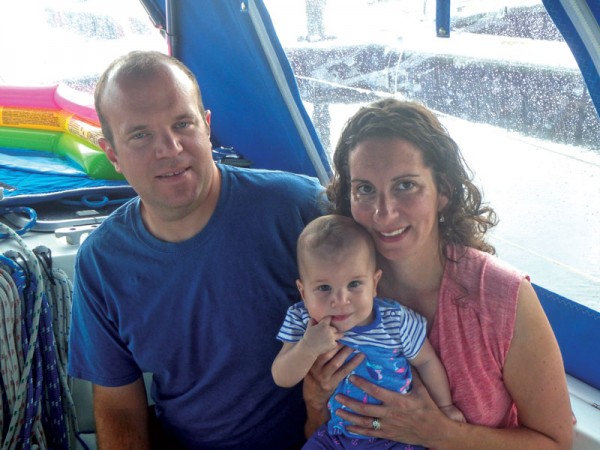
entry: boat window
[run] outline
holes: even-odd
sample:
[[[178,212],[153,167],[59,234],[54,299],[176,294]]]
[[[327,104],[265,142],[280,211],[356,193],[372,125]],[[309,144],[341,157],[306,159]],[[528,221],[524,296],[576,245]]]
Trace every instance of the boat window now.
[[[436,38],[435,15],[436,2],[432,0],[308,0],[292,2],[265,0],[275,27],[295,73],[303,100],[326,149],[331,153],[345,120],[361,106],[383,96],[394,96],[419,101],[436,111],[461,148],[487,201],[497,212],[501,223],[492,231],[492,240],[499,256],[530,275],[534,283],[600,311],[600,122],[574,57],[539,0],[452,0],[450,38]]]
[[[2,61],[0,68],[0,83],[25,86],[54,84],[60,82],[80,91],[91,93],[99,75],[114,58],[131,50],[140,49],[153,49],[167,53],[166,44],[159,31],[154,28],[139,0],[20,0],[2,5],[2,25],[0,29],[0,57]]]

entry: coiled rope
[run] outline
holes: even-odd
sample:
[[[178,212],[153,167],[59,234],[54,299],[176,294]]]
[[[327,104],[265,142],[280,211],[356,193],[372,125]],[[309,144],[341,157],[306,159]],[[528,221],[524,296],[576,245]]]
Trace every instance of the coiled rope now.
[[[0,256],[0,390],[0,426],[2,450],[30,449],[35,450],[55,450],[72,448],[75,442],[76,420],[74,404],[70,392],[70,381],[67,374],[68,334],[69,335],[72,285],[64,271],[53,268],[50,250],[44,247],[39,247],[31,251],[24,242],[12,229],[0,223],[0,232],[17,242],[20,251],[11,250]]]

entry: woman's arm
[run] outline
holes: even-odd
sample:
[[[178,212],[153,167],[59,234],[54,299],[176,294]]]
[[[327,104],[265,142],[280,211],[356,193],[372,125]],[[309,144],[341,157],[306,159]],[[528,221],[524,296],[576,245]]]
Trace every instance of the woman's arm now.
[[[522,426],[537,431],[552,441],[552,445],[544,448],[571,448],[573,435],[573,426],[572,413],[563,362],[557,342],[550,325],[533,288],[529,281],[525,280],[521,283],[515,330],[503,372],[505,383],[517,406],[519,422]]]
[[[305,426],[305,436],[308,438],[322,425],[330,419],[330,415],[327,406],[327,402],[339,384],[347,376],[364,360],[364,354],[358,354],[345,364],[345,362],[354,350],[339,343],[335,349],[319,356],[304,379],[303,388],[304,399],[307,411],[307,420]]]
[[[130,384],[119,387],[105,387],[97,385],[93,385],[94,414],[96,427],[96,434],[99,448],[106,450],[116,449],[123,450],[134,449],[138,450],[150,449],[150,444],[148,422],[148,407],[143,377]]]
[[[439,450],[468,450],[472,449],[501,450],[513,449],[524,450],[571,450],[573,434],[570,404],[562,360],[557,343],[545,314],[530,283],[524,279],[520,287],[514,333],[503,371],[505,383],[517,407],[520,427],[511,429],[497,429],[452,421],[440,412],[420,380],[416,377],[410,394],[402,395],[383,389],[357,377],[352,377],[351,381],[370,395],[382,401],[382,405],[366,405],[339,395],[339,401],[359,414],[355,416],[339,409],[338,414],[357,425],[347,428],[356,433],[435,448]],[[380,430],[372,430],[373,417],[379,418]]]

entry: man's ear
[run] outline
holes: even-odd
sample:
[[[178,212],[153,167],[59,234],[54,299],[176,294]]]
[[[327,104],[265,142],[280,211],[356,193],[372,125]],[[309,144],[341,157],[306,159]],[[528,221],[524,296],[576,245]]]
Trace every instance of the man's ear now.
[[[110,162],[112,163],[115,169],[119,173],[121,173],[118,162],[118,159],[115,151],[111,144],[103,137],[101,137],[98,142],[100,147],[105,153]]]
[[[211,111],[209,110],[205,110],[204,113],[204,120],[203,122],[204,124],[207,128],[207,134],[210,139],[211,133],[211,129],[210,125],[211,119]]]

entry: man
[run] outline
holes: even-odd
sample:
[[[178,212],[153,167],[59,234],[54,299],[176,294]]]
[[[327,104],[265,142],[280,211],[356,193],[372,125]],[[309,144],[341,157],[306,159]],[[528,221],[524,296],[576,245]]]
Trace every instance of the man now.
[[[119,208],[83,242],[76,261],[69,369],[71,375],[93,382],[94,410],[99,446],[104,449],[148,448],[153,445],[142,373],[153,373],[151,395],[156,404],[156,415],[167,437],[167,448],[212,449],[286,449],[301,441],[305,414],[301,391],[277,389],[270,374],[270,364],[280,348],[275,336],[288,306],[298,300],[294,282],[297,277],[295,242],[304,225],[321,213],[318,205],[321,188],[315,179],[289,174],[214,164],[210,139],[210,110],[205,112],[196,78],[181,62],[157,52],[133,52],[113,62],[99,79],[94,97],[104,137],[99,143],[118,172],[122,173],[140,196]]]

